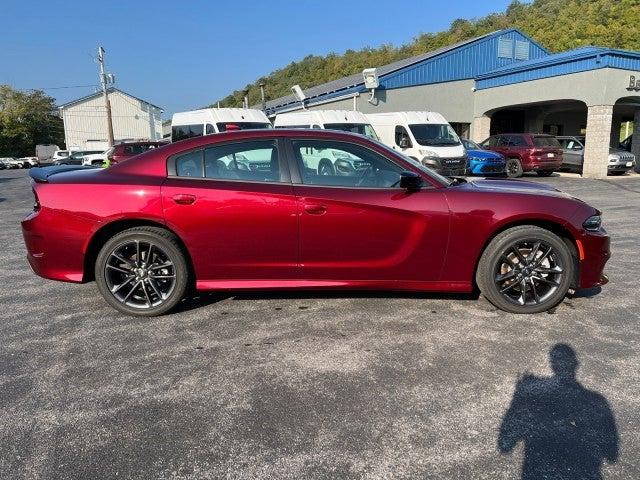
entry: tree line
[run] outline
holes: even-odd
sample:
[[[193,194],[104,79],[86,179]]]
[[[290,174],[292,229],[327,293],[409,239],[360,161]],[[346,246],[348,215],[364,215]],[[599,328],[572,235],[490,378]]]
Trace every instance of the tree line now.
[[[38,90],[26,91],[19,91],[7,85],[0,85],[0,157],[19,157],[35,155],[35,144],[55,144],[64,147],[64,132],[62,119],[56,113],[55,99]]]
[[[290,94],[291,85],[299,84],[303,89],[360,72],[365,68],[379,66],[420,54],[498,30],[516,27],[531,37],[553,53],[590,45],[633,50],[640,50],[640,0],[535,0],[529,4],[514,0],[504,12],[491,14],[482,18],[469,20],[461,19],[455,20],[447,31],[421,34],[408,44],[397,47],[389,44],[376,47],[367,47],[360,50],[348,50],[342,54],[332,53],[325,56],[310,55],[258,79],[254,82],[220,100],[220,107],[240,107],[247,90],[250,105],[260,104],[260,83],[265,83],[266,99],[273,99]]]

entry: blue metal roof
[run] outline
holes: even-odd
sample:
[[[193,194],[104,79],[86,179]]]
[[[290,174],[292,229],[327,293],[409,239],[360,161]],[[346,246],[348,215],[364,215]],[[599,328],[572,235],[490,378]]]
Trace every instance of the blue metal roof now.
[[[517,59],[517,52],[524,52],[529,59],[537,59],[548,55],[548,51],[532,39],[516,29],[507,29],[490,33],[430,52],[379,67],[378,72],[381,89],[390,89],[468,79],[472,79],[479,75],[495,69],[524,61]],[[305,93],[308,102],[312,103],[329,99],[351,93],[366,91],[361,72],[350,76],[307,89]],[[290,107],[299,103],[292,94],[267,102],[267,111],[271,114]]]
[[[510,65],[476,76],[476,86],[479,90],[534,80],[609,67],[635,71],[640,69],[640,52],[635,52],[597,47],[585,47],[546,56],[528,61]]]

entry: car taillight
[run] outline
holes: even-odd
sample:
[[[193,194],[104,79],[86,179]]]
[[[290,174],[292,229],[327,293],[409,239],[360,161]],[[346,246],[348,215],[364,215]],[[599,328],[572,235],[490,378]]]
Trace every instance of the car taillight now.
[[[34,201],[33,208],[34,211],[39,211],[41,207],[38,196],[35,190],[36,189],[32,189],[34,197]]]

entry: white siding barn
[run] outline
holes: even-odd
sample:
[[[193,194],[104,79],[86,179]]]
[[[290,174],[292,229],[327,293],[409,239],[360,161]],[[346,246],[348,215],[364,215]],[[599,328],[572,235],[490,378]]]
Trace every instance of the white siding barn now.
[[[106,111],[102,92],[98,92],[64,104],[59,107],[64,124],[66,148],[78,148],[84,150],[102,150],[108,148],[108,141]],[[111,105],[114,141],[118,142],[128,140],[157,140],[162,139],[162,124],[161,115],[163,110],[159,107],[115,88],[108,88],[108,94]]]

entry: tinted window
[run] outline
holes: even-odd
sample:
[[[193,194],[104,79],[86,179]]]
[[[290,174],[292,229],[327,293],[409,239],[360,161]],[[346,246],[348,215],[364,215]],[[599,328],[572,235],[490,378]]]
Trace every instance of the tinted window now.
[[[157,148],[156,145],[150,144],[132,144],[130,145],[125,145],[123,148],[124,154],[131,155],[136,155],[147,151],[151,149]]]
[[[193,137],[202,136],[204,131],[203,124],[195,124],[193,125],[180,125],[172,126],[172,141],[177,141]]]
[[[225,122],[223,123],[217,123],[217,127],[220,132],[231,131],[235,130],[256,129],[260,129],[271,128],[271,124],[262,122]]]
[[[310,127],[310,125],[280,125],[282,126],[277,126],[274,128],[283,129],[309,129]],[[316,128],[316,126],[312,127],[315,128]]]
[[[295,154],[302,176],[303,184],[314,185],[351,187],[388,188],[399,186],[400,174],[403,169],[383,156],[362,146],[341,142],[313,140],[297,140],[292,142]]]
[[[378,138],[372,126],[368,124],[344,123],[326,123],[324,125],[325,129],[337,130],[360,134],[378,140]]]
[[[511,136],[506,136],[505,138],[508,142],[509,147],[510,146],[517,147],[523,147],[527,146],[527,143],[524,137],[520,135],[509,135]]]
[[[203,167],[202,150],[195,150],[181,155],[175,158],[176,171],[176,175],[183,177],[203,177]]]
[[[213,125],[209,124],[206,124],[206,135],[214,134],[215,132]]]
[[[492,136],[487,139],[480,144],[484,147],[485,146],[494,147],[498,146],[499,140],[500,137],[494,136]]]
[[[265,140],[234,143],[206,148],[204,155],[204,170],[206,178],[269,182],[281,182],[277,145],[274,140]]]
[[[559,148],[560,144],[555,137],[547,136],[533,136],[533,144],[538,147],[548,147]]]
[[[467,139],[461,139],[461,141],[465,149],[470,150],[480,150],[482,149],[479,145],[472,141]]]

